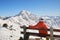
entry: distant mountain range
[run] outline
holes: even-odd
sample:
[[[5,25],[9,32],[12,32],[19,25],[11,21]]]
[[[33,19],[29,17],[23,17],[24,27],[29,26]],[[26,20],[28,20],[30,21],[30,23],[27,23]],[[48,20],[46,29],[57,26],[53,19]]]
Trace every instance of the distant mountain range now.
[[[22,29],[20,28],[22,25],[26,25],[28,27],[30,25],[35,25],[38,21],[39,23],[39,19],[42,18],[43,18],[45,22],[48,26],[49,27],[53,26],[51,27],[55,28],[59,28],[60,30],[60,16],[37,16],[28,11],[24,10],[22,11],[18,14],[14,16],[4,17],[5,18],[1,17],[0,18],[0,40],[17,40],[22,36],[21,33]],[[7,24],[8,27],[6,28],[2,26],[5,24]],[[32,32],[38,32],[36,30]],[[56,33],[59,34],[60,34],[60,33]],[[33,38],[32,36],[31,38]],[[14,30],[11,30],[12,29]],[[29,30],[28,29],[28,31],[29,31]],[[30,30],[30,32],[31,32],[31,31]],[[35,37],[35,36],[34,35],[34,37]]]
[[[51,26],[55,28],[58,27],[60,27],[60,16],[37,16],[28,11],[24,10],[23,9],[20,13],[14,16],[4,17],[5,18],[0,17],[0,19],[4,20],[5,21],[11,21],[9,22],[14,23],[20,25],[26,25],[27,26],[33,24],[33,25],[38,22],[40,18],[43,18],[49,27]]]

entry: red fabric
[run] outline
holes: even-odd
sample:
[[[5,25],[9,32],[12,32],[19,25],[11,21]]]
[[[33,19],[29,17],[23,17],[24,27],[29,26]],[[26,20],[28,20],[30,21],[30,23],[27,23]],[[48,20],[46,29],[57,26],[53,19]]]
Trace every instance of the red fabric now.
[[[48,29],[46,24],[43,22],[39,22],[34,26],[31,25],[28,27],[33,29],[36,28],[47,29]],[[39,33],[46,34],[48,34],[48,32],[44,30],[39,30]]]

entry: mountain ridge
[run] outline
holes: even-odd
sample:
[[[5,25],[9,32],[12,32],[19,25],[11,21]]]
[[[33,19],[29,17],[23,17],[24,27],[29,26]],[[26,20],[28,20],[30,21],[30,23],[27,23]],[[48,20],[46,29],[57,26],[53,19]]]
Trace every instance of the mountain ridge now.
[[[30,26],[28,25],[36,25],[37,23],[38,21],[39,23],[39,19],[42,18],[43,18],[45,22],[48,26],[48,27],[52,27],[55,28],[60,29],[60,16],[55,17],[49,16],[37,16],[30,14],[30,12],[25,11],[27,12],[25,12],[23,11],[18,14],[14,16],[5,17],[2,19],[0,19],[0,39],[3,40],[17,40],[21,37],[23,37],[23,34],[22,36],[21,31],[23,31],[20,27],[24,25],[28,27]],[[5,24],[7,24],[7,28],[2,26]],[[31,31],[29,32],[33,32],[37,33],[35,32],[39,32],[35,30],[36,31],[32,30],[34,31],[29,30]],[[34,36],[32,37],[30,38],[37,38]],[[56,34],[60,34],[60,33],[54,33]],[[29,31],[28,29],[27,31]],[[11,37],[12,35],[12,39]],[[11,29],[12,29],[12,30],[11,31]],[[1,38],[1,36],[2,36],[2,37]]]
[[[3,18],[3,20],[8,20],[8,21],[11,20],[13,22],[15,21],[15,23],[18,23],[19,24],[20,23],[20,24],[26,24],[26,23],[30,25],[30,24],[34,24],[38,22],[40,18],[43,18],[48,25],[48,26],[51,26],[53,24],[53,26],[59,26],[60,27],[59,23],[60,23],[60,16],[36,16],[36,15],[34,15],[30,12],[25,10],[23,10],[18,14],[14,16],[5,17],[5,18]],[[27,22],[25,23],[25,22]],[[12,20],[13,20],[13,21]]]

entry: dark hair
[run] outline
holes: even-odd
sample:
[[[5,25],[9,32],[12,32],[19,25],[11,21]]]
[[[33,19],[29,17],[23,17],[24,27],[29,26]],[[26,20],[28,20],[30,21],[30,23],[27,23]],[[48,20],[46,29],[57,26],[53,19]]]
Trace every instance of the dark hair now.
[[[45,20],[42,18],[38,19],[41,20]]]

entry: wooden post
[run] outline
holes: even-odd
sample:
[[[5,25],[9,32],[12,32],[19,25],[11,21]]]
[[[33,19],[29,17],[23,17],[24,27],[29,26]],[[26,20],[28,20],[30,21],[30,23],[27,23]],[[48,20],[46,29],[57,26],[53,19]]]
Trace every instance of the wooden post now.
[[[50,37],[46,36],[46,40],[49,40],[49,38]]]
[[[22,40],[26,40],[26,26],[25,25],[23,26],[24,32],[24,39]]]
[[[50,40],[54,40],[53,35],[53,27],[50,27]]]

